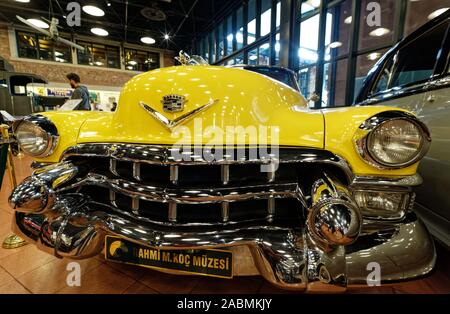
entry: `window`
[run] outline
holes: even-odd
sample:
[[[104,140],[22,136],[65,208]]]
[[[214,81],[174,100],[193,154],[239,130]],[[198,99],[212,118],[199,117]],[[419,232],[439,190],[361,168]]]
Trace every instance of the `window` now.
[[[279,1],[276,6],[276,27],[278,31],[281,23],[281,1]]]
[[[374,1],[372,0],[361,0],[361,12],[358,50],[373,48],[392,44],[393,40],[393,32],[395,16],[395,9],[400,10],[400,8],[396,8],[395,0],[386,0],[379,2],[381,10],[381,26],[369,26],[369,21],[371,21],[371,16],[368,15],[373,11],[367,10],[367,4]]]
[[[256,27],[256,0],[250,0],[248,4],[248,22],[249,20],[247,27],[248,31],[247,44],[249,44],[253,43],[256,39],[257,32]]]
[[[116,68],[120,68],[120,52],[119,47],[107,46],[100,44],[81,41],[77,41],[77,43],[85,48],[84,52],[77,49],[78,64],[95,66],[100,67]]]
[[[419,37],[403,47],[385,63],[373,90],[373,93],[379,92],[394,87],[404,86],[423,82],[429,79],[433,73],[434,67],[449,23],[447,22],[439,25]]]
[[[237,11],[236,16],[237,28],[236,26],[237,31],[236,34],[237,50],[239,50],[243,48],[244,39],[243,36],[244,30],[243,25],[244,27],[243,14],[243,7],[240,7]]]
[[[272,12],[271,7],[272,1],[270,0],[262,0],[262,5],[261,12],[263,12],[261,15],[261,36],[264,36],[270,33],[271,29],[271,14]]]
[[[322,89],[322,100],[325,106],[344,106],[345,104],[347,69],[347,59],[343,59],[338,61],[324,64],[323,86]]]
[[[300,42],[298,55],[299,57],[300,67],[313,64],[318,61],[318,38],[317,34],[319,33],[319,15],[316,15],[302,22],[300,26]]]
[[[226,27],[226,34],[227,48],[226,55],[230,55],[233,51],[233,30],[232,32],[233,26],[232,20],[232,15],[230,15],[227,20]]]
[[[140,71],[144,72],[159,68],[159,54],[157,53],[137,50],[131,49],[125,49],[125,65],[128,70]]]
[[[304,68],[299,71],[299,80],[300,90],[303,96],[307,98],[311,96],[311,95],[315,90],[316,74],[317,70],[316,65],[312,67]]]
[[[356,62],[356,74],[355,81],[354,96],[357,96],[361,88],[368,73],[372,68],[375,64],[387,50],[383,49],[384,50],[380,50],[364,54],[357,57]]]
[[[59,43],[45,37],[45,36],[33,33],[27,32],[18,31],[16,37],[17,37],[18,55],[22,58],[26,58],[50,61],[65,63],[71,63],[72,59],[71,48],[66,45]]]
[[[317,10],[320,6],[322,1],[320,0],[300,0],[301,2],[301,14],[304,15],[307,13],[311,13],[312,11]]]
[[[429,0],[425,1],[408,1],[407,5],[405,25],[405,36],[411,33],[429,20],[443,13],[445,9],[450,7],[450,1],[434,0]]]
[[[280,33],[277,33],[275,38],[276,38],[274,50],[275,52],[275,65],[279,66],[280,64],[280,53],[281,49],[280,38]]]
[[[325,55],[325,59],[328,60],[347,54],[349,47],[349,41],[351,30],[351,20],[347,19],[351,16],[352,0],[347,0],[327,10],[325,46],[326,48]]]
[[[219,60],[223,58],[224,54],[224,31],[223,33],[224,24],[222,23],[220,24],[219,25],[217,30],[218,38],[217,46],[218,52],[218,56]]]

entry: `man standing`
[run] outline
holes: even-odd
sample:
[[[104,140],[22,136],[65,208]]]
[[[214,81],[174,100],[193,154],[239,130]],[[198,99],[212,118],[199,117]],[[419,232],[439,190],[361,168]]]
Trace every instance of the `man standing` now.
[[[81,102],[74,110],[86,110],[90,111],[91,109],[89,93],[88,88],[85,86],[80,84],[80,76],[74,73],[70,73],[66,76],[69,81],[71,87],[75,89],[72,95],[71,99],[79,99],[83,100]]]

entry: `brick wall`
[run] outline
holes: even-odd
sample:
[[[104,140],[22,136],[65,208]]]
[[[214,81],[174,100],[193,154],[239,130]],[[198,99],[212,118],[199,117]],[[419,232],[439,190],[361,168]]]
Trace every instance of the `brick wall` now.
[[[41,62],[23,61],[16,58],[11,59],[11,55],[10,44],[8,36],[8,30],[6,26],[0,26],[0,55],[13,65],[16,72],[21,72],[37,74],[43,77],[50,82],[61,83],[67,83],[65,76],[67,73],[74,72],[80,75],[83,84],[90,85],[120,87],[135,75],[137,72],[115,70],[111,70],[93,67],[83,66],[67,65],[49,62]],[[170,66],[174,64],[173,55],[166,53],[164,55],[164,66]]]

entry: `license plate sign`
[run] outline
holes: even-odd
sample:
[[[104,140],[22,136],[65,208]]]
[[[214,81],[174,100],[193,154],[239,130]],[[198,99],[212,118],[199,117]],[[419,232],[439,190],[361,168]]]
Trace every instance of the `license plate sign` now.
[[[180,272],[198,274],[208,276],[231,279],[233,276],[233,257],[231,251],[211,249],[207,250],[167,250],[145,246],[123,239],[119,237],[107,236],[105,240],[105,258],[111,261],[158,269],[174,270]]]

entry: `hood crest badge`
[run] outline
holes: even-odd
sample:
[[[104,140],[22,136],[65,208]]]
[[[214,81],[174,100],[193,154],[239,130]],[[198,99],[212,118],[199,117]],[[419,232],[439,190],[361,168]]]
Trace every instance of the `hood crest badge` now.
[[[142,101],[139,103],[141,107],[145,109],[152,117],[158,121],[164,126],[170,130],[174,129],[177,126],[189,120],[199,113],[207,109],[220,101],[217,99],[211,99],[209,102],[193,110],[172,120],[169,119],[162,114],[143,102]],[[179,100],[175,100],[176,105],[173,105],[174,96],[179,96],[177,95],[168,95],[164,97],[162,101],[164,111],[173,113],[178,111],[167,111],[165,108],[166,102],[173,110],[172,106],[179,107],[179,102],[181,102],[183,108],[177,112],[184,110],[184,105],[187,101],[184,97]],[[169,105],[169,101],[173,104]]]
[[[165,95],[161,101],[161,103],[163,106],[163,110],[166,112],[171,113],[180,112],[184,110],[184,106],[187,101],[185,96],[174,94],[168,94],[170,95]]]

